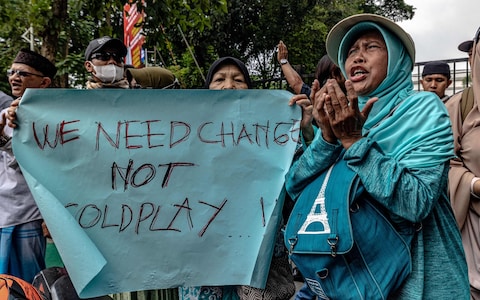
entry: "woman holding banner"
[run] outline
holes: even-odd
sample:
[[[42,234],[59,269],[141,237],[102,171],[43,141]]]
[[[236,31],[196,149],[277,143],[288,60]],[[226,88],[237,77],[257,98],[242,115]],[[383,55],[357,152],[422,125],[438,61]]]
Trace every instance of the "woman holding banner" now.
[[[256,299],[275,299],[279,300],[288,299],[294,294],[295,288],[293,276],[286,255],[286,250],[283,244],[283,235],[278,231],[274,252],[267,281],[266,288],[262,289],[246,286],[212,286],[190,287],[179,287],[179,296],[180,300],[190,300],[207,299],[211,300],[230,299],[239,299],[243,300]],[[253,87],[251,79],[247,69],[244,63],[237,59],[232,57],[224,57],[215,61],[208,71],[204,88],[214,90],[243,89],[250,89]]]

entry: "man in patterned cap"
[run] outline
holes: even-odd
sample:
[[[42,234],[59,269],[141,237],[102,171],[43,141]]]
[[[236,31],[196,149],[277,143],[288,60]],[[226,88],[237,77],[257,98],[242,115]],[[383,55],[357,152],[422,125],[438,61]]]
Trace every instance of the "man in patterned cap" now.
[[[2,119],[0,126],[0,251],[0,274],[9,274],[20,278],[28,282],[32,282],[35,275],[45,267],[45,257],[46,241],[42,231],[42,217],[13,154],[11,144],[12,128],[5,126],[5,109],[1,113]],[[37,53],[23,48],[17,55],[7,73],[13,96],[20,97],[13,102],[11,107],[16,107],[27,88],[46,88],[50,86],[56,73],[56,67],[46,58]]]
[[[16,97],[21,97],[27,88],[45,88],[50,86],[57,70],[55,66],[48,59],[37,53],[27,49],[22,49],[15,58],[11,67],[7,72],[8,79],[12,90],[12,95]]]

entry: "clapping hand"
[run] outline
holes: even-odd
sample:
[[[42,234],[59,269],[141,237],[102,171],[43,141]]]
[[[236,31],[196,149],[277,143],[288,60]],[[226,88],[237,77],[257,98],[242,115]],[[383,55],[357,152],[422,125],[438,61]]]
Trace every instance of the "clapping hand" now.
[[[362,128],[374,104],[379,99],[375,97],[368,100],[362,111],[359,110],[358,103],[358,98],[351,81],[347,80],[345,84],[347,96],[341,89],[337,82],[333,79],[329,79],[322,89],[316,89],[314,97],[315,99],[315,105],[313,111],[314,118],[319,124],[322,130],[323,139],[333,144],[338,138],[346,150],[354,143],[362,138]]]

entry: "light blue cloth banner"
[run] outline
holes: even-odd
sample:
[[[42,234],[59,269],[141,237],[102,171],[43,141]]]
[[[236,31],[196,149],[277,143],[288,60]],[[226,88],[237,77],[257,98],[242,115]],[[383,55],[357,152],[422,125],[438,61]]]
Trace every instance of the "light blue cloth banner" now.
[[[120,292],[186,286],[213,285],[249,285],[263,288],[267,276],[277,226],[281,217],[283,178],[290,165],[296,146],[301,109],[287,106],[291,94],[285,91],[265,90],[223,91],[197,90],[107,90],[28,89],[17,111],[18,128],[14,130],[13,149],[77,291],[82,298]]]

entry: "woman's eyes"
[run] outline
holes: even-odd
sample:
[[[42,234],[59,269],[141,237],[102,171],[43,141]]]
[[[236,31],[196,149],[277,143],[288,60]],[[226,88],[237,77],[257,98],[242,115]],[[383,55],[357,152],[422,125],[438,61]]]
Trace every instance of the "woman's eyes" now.
[[[236,82],[240,83],[244,83],[245,81],[241,78],[234,78],[233,80]],[[217,78],[212,81],[216,82],[222,82],[226,80],[226,78]]]
[[[365,48],[367,51],[370,50],[381,48],[381,46],[375,43],[373,44],[369,44],[365,46]],[[353,48],[349,50],[348,55],[349,56],[353,54],[354,54],[359,51],[359,48],[355,47],[357,48]]]
[[[349,50],[348,55],[349,56],[357,52],[358,48],[353,48]]]

